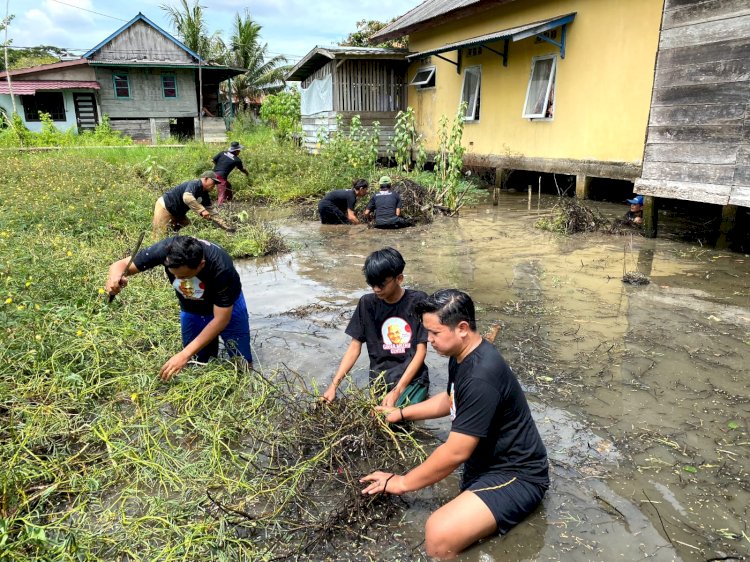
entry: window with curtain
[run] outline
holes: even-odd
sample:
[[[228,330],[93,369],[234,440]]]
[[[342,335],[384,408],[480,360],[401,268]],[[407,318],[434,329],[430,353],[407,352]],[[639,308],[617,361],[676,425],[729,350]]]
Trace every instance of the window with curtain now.
[[[481,88],[481,66],[473,66],[465,69],[462,90],[462,95],[461,99],[462,103],[466,103],[466,107],[464,117],[464,121],[474,121],[479,120]]]
[[[162,90],[164,98],[177,98],[177,86],[176,77],[173,75],[162,75]]]
[[[130,93],[129,76],[127,73],[122,72],[118,73],[113,73],[113,78],[115,97],[118,98],[129,98],[131,97]]]
[[[538,119],[552,119],[554,111],[554,93],[556,70],[556,56],[550,55],[551,56],[537,57],[533,57],[530,77],[523,112],[523,118]]]

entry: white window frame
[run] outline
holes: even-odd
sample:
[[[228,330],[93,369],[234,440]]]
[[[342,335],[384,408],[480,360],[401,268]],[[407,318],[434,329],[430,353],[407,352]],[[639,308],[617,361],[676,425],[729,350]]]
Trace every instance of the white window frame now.
[[[531,69],[524,103],[522,113],[523,118],[533,119],[552,120],[554,117],[554,98],[553,101],[553,108],[552,117],[546,116],[550,100],[550,94],[556,82],[556,73],[557,55],[545,55],[532,58]],[[547,80],[547,85],[541,113],[528,113],[527,111],[536,63],[545,60],[552,60],[550,74]]]
[[[481,65],[465,67],[464,74],[462,82],[460,103],[467,102],[467,108],[464,114],[464,121],[479,121],[479,115],[477,115],[477,104],[481,109],[481,87],[482,69]],[[478,77],[476,88],[473,96],[474,98],[474,103],[470,104],[471,97],[467,101],[464,97],[466,82],[466,76],[471,73],[476,73]]]
[[[423,89],[432,88],[436,87],[435,83],[436,75],[436,66],[423,66],[418,69],[409,85],[415,86],[419,89]],[[429,71],[427,78],[419,81],[416,81],[417,76],[422,72],[426,72],[424,71]],[[432,85],[430,85],[430,81],[434,81]]]

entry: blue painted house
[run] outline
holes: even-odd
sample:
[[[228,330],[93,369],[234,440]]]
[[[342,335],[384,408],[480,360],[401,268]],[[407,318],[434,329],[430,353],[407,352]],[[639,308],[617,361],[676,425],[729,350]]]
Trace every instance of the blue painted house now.
[[[49,113],[58,128],[65,130],[75,126],[78,130],[94,129],[104,113],[109,116],[112,127],[138,140],[155,142],[170,135],[190,137],[199,135],[202,122],[200,111],[203,106],[213,115],[220,115],[219,84],[244,70],[209,63],[139,12],[138,15],[86,53],[79,59],[0,73],[0,107],[12,112],[11,96],[15,97],[16,109],[31,130],[40,130],[39,112]]]

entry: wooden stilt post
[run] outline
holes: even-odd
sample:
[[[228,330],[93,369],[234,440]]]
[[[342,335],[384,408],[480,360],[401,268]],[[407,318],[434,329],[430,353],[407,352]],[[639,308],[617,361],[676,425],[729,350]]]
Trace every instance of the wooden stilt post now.
[[[716,244],[716,249],[727,249],[731,244],[737,216],[738,207],[734,205],[724,205],[722,209],[722,218],[719,229],[719,235]]]
[[[643,221],[644,235],[649,238],[656,238],[658,226],[658,201],[656,197],[652,196],[644,196],[643,215]]]
[[[576,174],[576,198],[581,199],[588,199],[589,195],[590,187],[592,178],[583,174]]]

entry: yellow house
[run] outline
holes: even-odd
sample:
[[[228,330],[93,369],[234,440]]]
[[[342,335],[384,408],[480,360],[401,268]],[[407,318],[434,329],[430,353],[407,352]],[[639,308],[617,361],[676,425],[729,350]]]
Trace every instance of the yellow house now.
[[[576,194],[586,198],[592,177],[633,181],[640,176],[650,105],[663,4],[661,0],[427,0],[374,35],[376,42],[409,34],[408,105],[415,110],[419,132],[425,136],[428,151],[438,148],[438,123],[442,115],[452,118],[463,101],[466,105],[463,144],[466,149],[465,164],[497,168],[498,185],[507,170],[525,170],[576,176]]]

